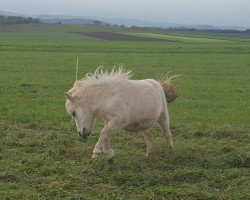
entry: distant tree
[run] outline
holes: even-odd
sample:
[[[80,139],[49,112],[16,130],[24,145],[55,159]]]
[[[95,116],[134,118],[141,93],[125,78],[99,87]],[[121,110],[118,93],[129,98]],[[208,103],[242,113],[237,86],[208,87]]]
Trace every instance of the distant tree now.
[[[94,20],[93,24],[95,25],[99,25],[103,23],[102,22],[98,20]]]
[[[134,25],[130,27],[133,29],[139,29],[140,27]]]
[[[20,16],[7,16],[1,15],[0,18],[0,24],[22,24],[37,23],[41,23],[39,19],[37,17],[36,19],[29,17],[28,18]]]
[[[249,33],[250,33],[250,29],[248,29],[244,32]]]

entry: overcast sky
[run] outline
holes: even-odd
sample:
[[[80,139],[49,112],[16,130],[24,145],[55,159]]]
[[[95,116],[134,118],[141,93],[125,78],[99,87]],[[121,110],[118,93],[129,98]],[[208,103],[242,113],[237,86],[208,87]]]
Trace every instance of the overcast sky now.
[[[250,0],[0,0],[0,10],[5,11],[32,15],[39,14],[62,15],[85,16],[94,16],[114,18],[139,19],[141,20],[172,23],[179,24],[198,24],[221,25],[233,25],[250,26]]]

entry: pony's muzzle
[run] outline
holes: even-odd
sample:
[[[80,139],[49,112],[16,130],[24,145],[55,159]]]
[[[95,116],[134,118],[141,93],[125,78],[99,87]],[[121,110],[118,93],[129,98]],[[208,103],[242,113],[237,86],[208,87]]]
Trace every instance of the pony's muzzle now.
[[[86,140],[89,135],[91,134],[91,131],[85,128],[83,128],[82,132],[79,132],[79,136],[83,139]]]

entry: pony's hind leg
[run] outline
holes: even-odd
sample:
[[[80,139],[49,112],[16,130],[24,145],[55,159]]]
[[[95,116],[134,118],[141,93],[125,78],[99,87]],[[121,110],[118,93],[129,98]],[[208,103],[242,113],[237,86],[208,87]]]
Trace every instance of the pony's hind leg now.
[[[143,133],[146,143],[147,148],[146,155],[147,156],[151,155],[153,152],[153,135],[151,131],[149,130],[148,130],[144,132]]]
[[[169,116],[168,111],[164,111],[166,112],[163,112],[160,116],[158,120],[158,122],[163,132],[164,136],[167,141],[168,144],[170,148],[170,151],[173,152],[173,145],[172,134],[170,129]]]

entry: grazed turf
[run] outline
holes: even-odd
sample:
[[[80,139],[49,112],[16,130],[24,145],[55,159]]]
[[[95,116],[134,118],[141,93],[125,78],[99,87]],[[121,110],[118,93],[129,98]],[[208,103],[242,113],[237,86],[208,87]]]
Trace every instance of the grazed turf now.
[[[245,38],[228,35],[214,37],[223,42],[209,42],[211,35],[206,39],[204,33],[201,34],[202,40],[198,42],[190,35],[183,36],[179,43],[108,41],[104,41],[72,33],[72,31],[110,31],[128,33],[128,29],[109,29],[105,27],[50,25],[38,25],[45,32],[0,33],[0,179],[0,199],[145,199],[249,199],[249,166],[250,162],[249,151],[249,85],[250,45]],[[91,153],[103,124],[98,118],[93,133],[86,142],[81,141],[76,134],[74,125],[65,111],[64,105],[65,99],[64,94],[72,85],[75,79],[75,60],[78,55],[80,59],[79,79],[87,72],[92,72],[101,64],[110,69],[115,65],[123,64],[125,68],[134,70],[134,79],[157,78],[164,73],[184,74],[174,82],[179,92],[179,99],[169,105],[171,120],[171,127],[174,137],[175,155],[168,155],[167,146],[158,127],[152,129],[155,136],[155,154],[151,157],[145,157],[145,144],[142,135],[123,132],[115,136],[112,143],[116,151],[116,159],[113,165],[108,165],[106,159],[102,158],[95,160],[90,159]],[[37,30],[36,24],[25,30]],[[19,31],[28,27],[19,27]]]

